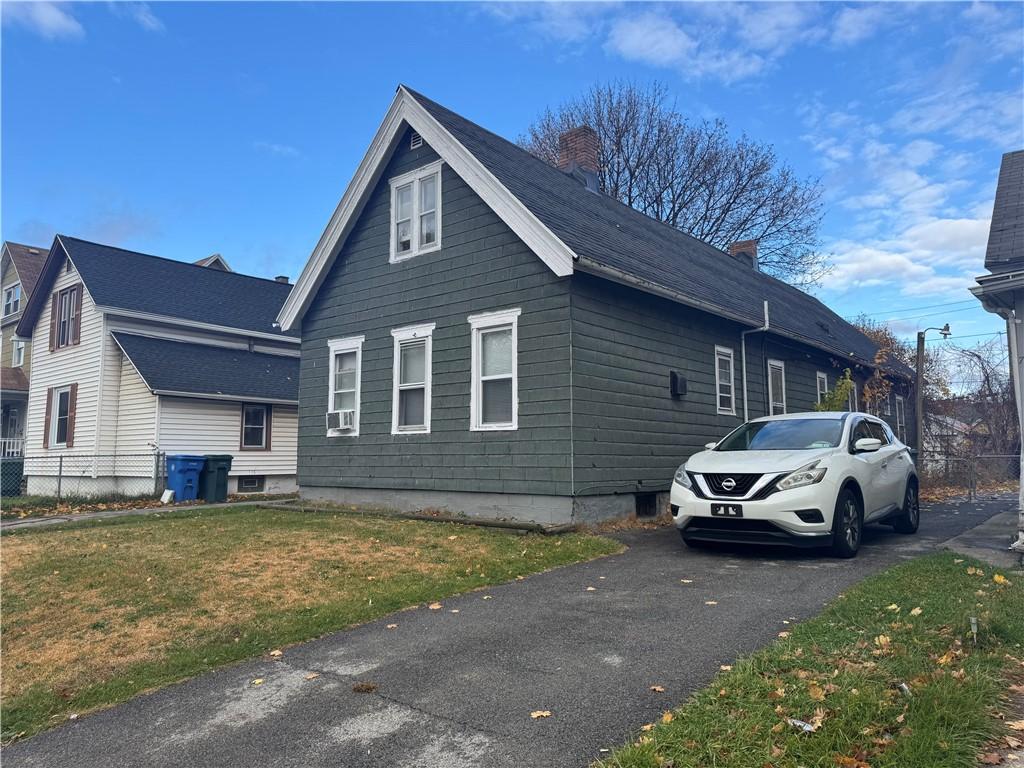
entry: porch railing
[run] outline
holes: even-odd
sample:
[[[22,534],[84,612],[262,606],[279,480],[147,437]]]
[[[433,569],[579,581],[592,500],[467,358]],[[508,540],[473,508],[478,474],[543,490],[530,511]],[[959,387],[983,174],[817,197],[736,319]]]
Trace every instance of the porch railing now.
[[[0,458],[19,458],[23,456],[24,448],[24,438],[0,438]]]

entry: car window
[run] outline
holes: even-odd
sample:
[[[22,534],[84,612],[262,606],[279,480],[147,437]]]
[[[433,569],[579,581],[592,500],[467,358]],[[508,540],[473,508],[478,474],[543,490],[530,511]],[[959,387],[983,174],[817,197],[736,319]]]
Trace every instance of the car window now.
[[[896,441],[895,435],[890,427],[887,423],[883,422],[881,426],[888,439],[889,444],[894,444]]]
[[[865,419],[860,419],[855,425],[851,433],[849,445],[851,452],[859,439],[872,437],[868,423]]]
[[[765,421],[751,422],[740,426],[721,441],[715,450],[721,451],[768,450],[812,450],[840,446],[843,430],[843,419],[817,419],[786,419],[775,421]]]
[[[879,439],[883,446],[890,444],[890,440],[882,423],[868,420],[867,422],[870,433],[872,437]]]

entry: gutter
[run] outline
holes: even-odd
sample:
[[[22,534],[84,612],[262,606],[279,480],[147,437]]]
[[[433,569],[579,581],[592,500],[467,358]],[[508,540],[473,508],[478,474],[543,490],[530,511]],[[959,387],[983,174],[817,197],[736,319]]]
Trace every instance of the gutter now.
[[[741,348],[742,374],[744,422],[749,421],[748,395],[747,361],[746,346],[746,336],[751,333],[764,332],[770,330],[769,315],[769,307],[768,302],[766,299],[763,304],[764,322],[761,327],[746,330],[740,333],[741,341]]]

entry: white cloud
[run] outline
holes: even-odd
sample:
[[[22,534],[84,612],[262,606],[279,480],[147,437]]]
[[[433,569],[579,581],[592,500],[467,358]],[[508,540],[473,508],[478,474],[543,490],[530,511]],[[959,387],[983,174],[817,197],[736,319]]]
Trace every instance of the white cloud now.
[[[913,135],[945,132],[961,140],[984,140],[999,146],[1012,147],[1019,146],[1024,138],[1024,110],[1019,90],[1000,92],[986,92],[969,82],[962,82],[947,88],[932,90],[912,100],[894,114],[890,122],[891,128]]]
[[[660,66],[672,66],[681,64],[693,54],[696,44],[692,38],[669,18],[663,15],[654,13],[645,13],[633,18],[623,18],[614,23],[609,34],[606,47],[627,59]]]
[[[148,4],[144,2],[133,3],[124,3],[119,2],[111,4],[112,9],[117,9],[118,15],[125,15],[137,22],[143,29],[153,32],[163,32],[165,29],[163,22],[154,14]]]
[[[53,40],[59,39],[80,38],[84,36],[85,31],[81,24],[70,12],[65,3],[47,2],[1,2],[0,13],[3,23],[13,23],[28,28],[46,39]]]
[[[876,33],[893,9],[891,5],[878,3],[844,7],[835,16],[830,39],[833,44],[841,46],[848,46],[861,42]]]
[[[259,140],[252,143],[253,148],[259,151],[275,155],[289,157],[298,157],[301,153],[297,148],[290,145]]]

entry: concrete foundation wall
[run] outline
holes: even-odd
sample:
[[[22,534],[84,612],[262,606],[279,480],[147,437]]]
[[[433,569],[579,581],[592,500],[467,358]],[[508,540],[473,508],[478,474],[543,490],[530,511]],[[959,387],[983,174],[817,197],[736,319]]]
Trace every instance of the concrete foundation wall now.
[[[153,477],[107,476],[94,477],[64,477],[60,479],[59,492],[62,497],[74,496],[87,497],[113,495],[136,496],[155,496]],[[27,495],[55,496],[58,494],[58,478],[54,475],[29,475],[25,477]]]

